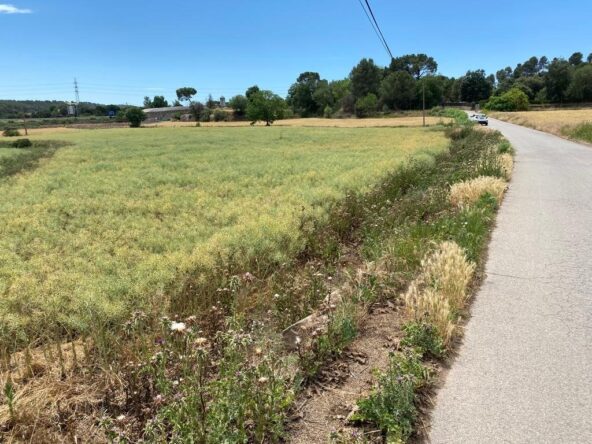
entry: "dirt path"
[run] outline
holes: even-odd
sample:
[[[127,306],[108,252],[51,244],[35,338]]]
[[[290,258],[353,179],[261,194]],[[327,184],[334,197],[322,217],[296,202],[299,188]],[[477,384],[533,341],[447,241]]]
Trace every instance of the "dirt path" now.
[[[300,419],[291,427],[289,443],[304,444],[327,443],[331,433],[338,431],[348,431],[345,419],[360,398],[368,393],[376,379],[373,374],[375,369],[383,370],[387,367],[389,352],[397,350],[399,339],[395,335],[401,330],[399,324],[401,317],[396,306],[391,305],[377,308],[368,316],[359,336],[349,348],[346,357],[333,365],[325,374],[327,381],[310,388],[308,395],[302,402],[299,411]]]

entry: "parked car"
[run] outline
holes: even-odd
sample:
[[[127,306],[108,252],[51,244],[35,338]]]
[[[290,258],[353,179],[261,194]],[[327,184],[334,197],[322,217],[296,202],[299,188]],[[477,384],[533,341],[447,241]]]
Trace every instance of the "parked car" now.
[[[471,114],[469,117],[470,120],[478,123],[481,125],[488,126],[488,117],[484,114]]]

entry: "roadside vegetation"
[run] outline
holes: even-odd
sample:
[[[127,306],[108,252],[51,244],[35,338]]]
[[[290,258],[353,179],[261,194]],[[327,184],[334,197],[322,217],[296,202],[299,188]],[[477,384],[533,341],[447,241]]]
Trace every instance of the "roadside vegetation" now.
[[[5,243],[29,231],[35,238],[35,250],[23,251],[10,262],[13,281],[3,299],[4,318],[17,328],[4,331],[4,403],[0,409],[0,423],[5,437],[33,440],[83,436],[94,441],[203,442],[276,442],[287,437],[286,426],[303,389],[323,377],[325,369],[355,341],[372,307],[389,302],[403,306],[402,349],[395,350],[389,366],[377,380],[377,390],[360,404],[357,422],[378,426],[386,436],[405,439],[415,432],[418,397],[431,383],[435,369],[432,360],[445,358],[459,333],[455,326],[465,314],[468,298],[500,197],[487,189],[477,198],[458,206],[451,196],[451,185],[471,181],[486,174],[506,177],[502,168],[494,168],[500,152],[512,151],[498,133],[473,130],[469,126],[447,129],[453,143],[448,150],[442,129],[262,129],[237,136],[217,129],[135,130],[112,130],[107,143],[99,132],[75,133],[69,139],[77,145],[60,149],[48,165],[3,187],[12,208],[5,213]],[[229,218],[227,206],[216,206],[217,199],[240,211],[241,228],[217,226],[215,214]],[[46,264],[34,274],[48,273],[44,279],[24,282],[19,276],[18,263],[32,270],[37,262]],[[211,244],[197,220],[228,236]],[[201,164],[205,167],[197,185],[183,170],[193,171]],[[284,330],[310,314],[310,328]],[[195,205],[203,188],[211,190],[207,205]],[[116,197],[110,207],[99,205],[102,192]],[[110,229],[100,223],[126,228],[114,234],[125,243],[111,239]],[[229,153],[236,162],[230,176],[225,168]],[[189,202],[202,210],[186,218]],[[466,114],[440,110],[441,115],[466,118]],[[14,226],[19,217],[39,224]],[[102,251],[100,244],[118,245],[117,251]],[[449,309],[438,313],[428,311],[441,305]],[[5,297],[15,287],[20,297]],[[200,149],[195,150],[195,133],[200,137]],[[271,176],[258,174],[267,168],[275,173]],[[387,415],[396,406],[401,415]],[[93,178],[82,185],[77,177]],[[160,247],[146,244],[161,239]],[[134,256],[148,261],[134,263]],[[76,299],[60,296],[76,293]],[[60,337],[74,341],[60,343]]]
[[[572,127],[566,127],[562,128],[562,133],[567,136],[574,139],[579,140],[586,141],[584,142],[592,143],[592,122],[588,122],[586,123],[582,123]]]

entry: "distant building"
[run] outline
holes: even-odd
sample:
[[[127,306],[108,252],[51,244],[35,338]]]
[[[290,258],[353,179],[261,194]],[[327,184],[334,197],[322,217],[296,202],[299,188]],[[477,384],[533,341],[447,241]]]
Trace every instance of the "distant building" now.
[[[186,106],[174,106],[172,107],[152,108],[144,109],[144,113],[145,113],[147,117],[146,122],[167,121],[177,117],[181,120],[192,120],[190,107]]]

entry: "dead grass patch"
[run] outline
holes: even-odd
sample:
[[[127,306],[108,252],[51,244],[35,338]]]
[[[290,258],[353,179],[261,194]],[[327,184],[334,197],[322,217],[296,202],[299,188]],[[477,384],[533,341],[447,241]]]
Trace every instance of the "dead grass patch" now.
[[[467,260],[465,252],[455,242],[442,242],[437,249],[423,260],[420,274],[411,284],[404,298],[407,309],[411,317],[418,322],[427,322],[435,327],[445,346],[448,344],[454,335],[456,327],[455,320],[460,312],[466,307],[469,296],[467,290],[475,270],[475,264]]]
[[[478,201],[484,194],[489,194],[495,198],[498,203],[501,202],[502,198],[507,186],[505,182],[500,178],[488,176],[481,176],[474,179],[453,184],[450,191],[450,200],[453,205],[460,208],[472,205]]]

